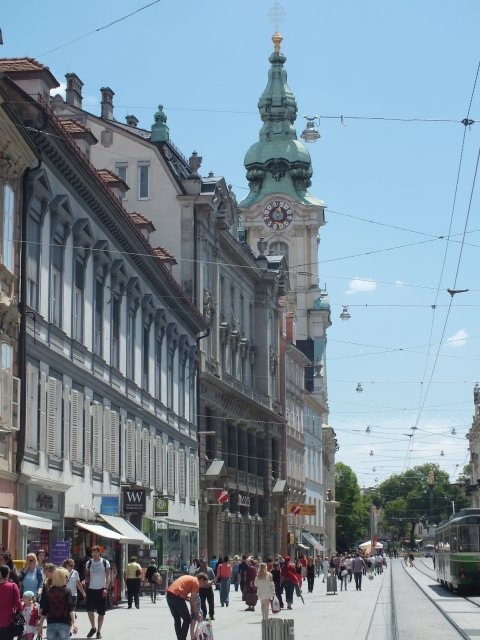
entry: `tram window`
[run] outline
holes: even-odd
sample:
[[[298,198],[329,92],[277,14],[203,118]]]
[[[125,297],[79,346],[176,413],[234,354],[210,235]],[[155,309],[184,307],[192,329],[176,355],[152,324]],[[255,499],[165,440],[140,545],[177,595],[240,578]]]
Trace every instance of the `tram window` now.
[[[469,526],[463,526],[459,527],[459,551],[466,552],[475,552],[479,551],[479,529],[478,525],[471,525]]]
[[[458,552],[458,527],[453,527],[450,531],[450,551],[454,553]]]

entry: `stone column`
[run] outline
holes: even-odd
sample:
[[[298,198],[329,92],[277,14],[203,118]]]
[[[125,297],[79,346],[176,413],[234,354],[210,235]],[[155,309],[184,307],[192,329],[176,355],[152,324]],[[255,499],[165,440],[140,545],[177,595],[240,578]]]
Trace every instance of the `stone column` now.
[[[255,475],[257,474],[257,455],[258,457],[257,448],[257,437],[255,428],[254,427],[247,430],[247,434],[248,460],[248,472]]]

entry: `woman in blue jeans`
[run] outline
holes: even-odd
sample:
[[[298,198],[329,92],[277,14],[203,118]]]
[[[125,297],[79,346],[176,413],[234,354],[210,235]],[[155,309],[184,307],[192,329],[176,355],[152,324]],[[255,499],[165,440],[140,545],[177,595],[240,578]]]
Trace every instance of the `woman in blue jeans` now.
[[[47,621],[47,640],[69,640],[71,633],[76,634],[77,630],[75,622],[75,615],[73,599],[71,593],[66,587],[69,577],[68,571],[64,568],[60,567],[53,572],[51,585],[46,592],[43,593],[40,606],[41,610],[41,614],[37,626],[37,636],[42,636],[43,623],[46,618]]]

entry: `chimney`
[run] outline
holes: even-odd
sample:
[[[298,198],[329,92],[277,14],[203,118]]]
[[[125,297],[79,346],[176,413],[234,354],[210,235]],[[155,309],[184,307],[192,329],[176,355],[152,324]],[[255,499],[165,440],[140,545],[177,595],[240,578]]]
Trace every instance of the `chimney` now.
[[[133,115],[128,115],[124,118],[126,118],[127,125],[134,127],[137,127],[139,121],[138,120],[135,116],[135,115],[131,114]]]
[[[81,109],[82,107],[82,91],[83,83],[78,76],[74,73],[68,73],[65,75],[66,81],[66,103]]]
[[[113,118],[113,100],[114,92],[108,87],[103,87],[100,89],[101,93],[101,117],[105,119],[112,120]]]

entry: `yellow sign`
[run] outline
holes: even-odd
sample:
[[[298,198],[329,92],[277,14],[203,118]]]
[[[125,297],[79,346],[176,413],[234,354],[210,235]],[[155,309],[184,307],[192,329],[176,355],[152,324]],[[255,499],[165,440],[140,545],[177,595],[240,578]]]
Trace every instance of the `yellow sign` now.
[[[289,513],[293,515],[306,516],[311,516],[316,515],[316,504],[306,504],[290,503],[288,507]]]

